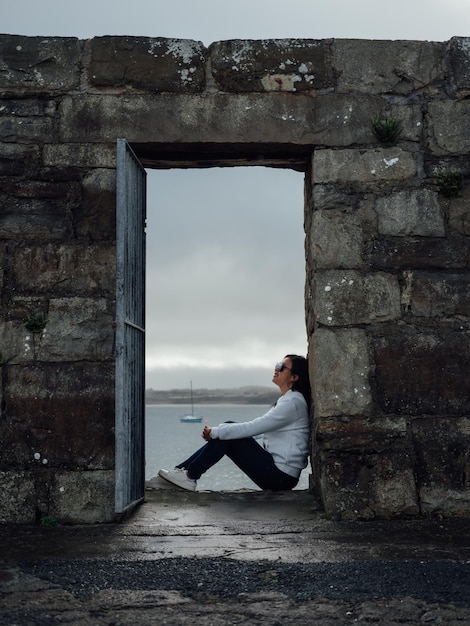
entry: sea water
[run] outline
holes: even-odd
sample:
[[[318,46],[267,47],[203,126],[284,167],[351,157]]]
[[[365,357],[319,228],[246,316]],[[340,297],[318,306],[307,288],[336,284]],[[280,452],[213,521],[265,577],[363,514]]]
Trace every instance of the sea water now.
[[[179,418],[191,412],[191,406],[170,404],[146,405],[146,447],[146,481],[155,477],[161,468],[171,469],[183,461],[205,443],[201,436],[204,425],[215,426],[225,421],[245,422],[264,414],[270,407],[261,405],[204,404],[198,405],[193,414],[202,417],[201,423],[182,423]],[[198,482],[198,488],[202,490],[222,490],[259,489],[230,459],[224,457],[221,461],[205,473]],[[308,489],[308,476],[311,470],[309,465],[302,473],[296,489]]]

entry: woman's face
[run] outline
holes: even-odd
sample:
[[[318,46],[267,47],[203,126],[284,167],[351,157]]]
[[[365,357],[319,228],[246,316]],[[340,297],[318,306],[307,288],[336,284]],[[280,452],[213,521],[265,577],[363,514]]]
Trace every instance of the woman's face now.
[[[292,387],[293,381],[294,383],[298,376],[293,376],[291,370],[292,366],[292,362],[290,358],[286,357],[280,362],[275,365],[274,374],[272,380],[273,384],[274,383],[284,392]]]

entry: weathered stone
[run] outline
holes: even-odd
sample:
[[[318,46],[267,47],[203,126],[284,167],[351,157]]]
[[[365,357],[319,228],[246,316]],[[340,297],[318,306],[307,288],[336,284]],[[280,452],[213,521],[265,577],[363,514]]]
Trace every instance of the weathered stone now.
[[[94,361],[107,360],[112,357],[113,337],[113,326],[114,314],[110,304],[106,298],[69,297],[71,298],[51,298],[49,302],[48,318],[49,322],[43,335],[38,356],[41,360],[50,361],[76,361],[89,359]]]
[[[470,235],[470,190],[465,189],[463,194],[463,198],[458,198],[452,199],[449,203],[448,214],[449,212],[449,226],[462,235]]]
[[[0,176],[4,176],[9,178],[14,177],[22,177],[28,175],[32,175],[36,172],[39,162],[39,149],[33,145],[22,145],[6,143],[2,144],[0,156]]]
[[[40,246],[17,248],[13,254],[11,263],[12,279],[16,288],[20,290],[27,290],[32,280],[38,292],[52,292],[56,295],[63,294],[113,294],[115,287],[113,276],[115,261],[115,247],[106,247],[102,245],[72,245],[48,244]]]
[[[422,332],[418,333],[404,332],[404,334],[375,337],[374,342],[375,362],[376,368],[377,400],[383,411],[388,414],[431,415],[464,415],[470,411],[470,379],[467,374],[470,363],[470,353],[469,340],[465,333],[443,333]]]
[[[1,209],[0,220],[0,238],[40,241],[57,240],[65,238],[71,226],[70,219],[65,202],[61,200],[44,199],[33,197],[29,198],[9,197],[0,197],[0,205]]]
[[[404,235],[410,235],[443,237],[445,233],[444,223],[436,193],[426,189],[415,189],[398,192],[378,198],[375,207],[378,219],[378,232],[383,235],[399,236]]]
[[[311,244],[311,258],[318,269],[331,268],[359,268],[363,266],[362,256],[364,233],[359,216],[355,213],[332,209],[323,211],[315,211],[313,215],[310,238]]]
[[[6,365],[5,407],[8,417],[3,419],[0,426],[5,452],[1,461],[3,470],[7,467],[28,467],[81,469],[112,469],[114,464],[114,395],[112,386],[114,363],[108,365],[88,362],[52,364],[30,361],[30,365]]]
[[[371,140],[370,119],[381,102],[378,98],[363,98],[356,102],[343,96],[329,95],[320,95],[313,99],[308,95],[284,93],[274,94],[229,94],[217,93],[210,97],[206,95],[164,94],[157,96],[128,95],[84,96],[80,98],[64,98],[61,108],[60,133],[63,142],[114,142],[119,134],[131,142],[180,143],[202,143],[249,144],[254,142],[305,145],[317,144],[346,146]]]
[[[438,155],[446,155],[450,154],[457,155],[466,155],[470,150],[470,125],[468,121],[470,113],[470,100],[458,101],[460,102],[450,101],[429,102],[428,111],[429,125],[428,123],[429,134],[428,138],[429,148],[432,153]]]
[[[434,94],[439,92],[445,76],[444,64],[445,44],[430,42],[404,41],[377,41],[335,40],[333,46],[333,65],[338,76],[337,90],[340,92],[361,93],[391,93],[408,94],[416,91]]]
[[[351,209],[356,202],[356,198],[354,194],[343,189],[332,185],[314,185],[312,192],[312,206],[310,208],[317,210],[334,209],[342,208]]]
[[[357,329],[337,330],[317,329],[311,341],[311,348],[316,357],[315,361],[316,365],[312,372],[312,389],[316,416],[320,417],[336,415],[364,415],[370,412],[372,404],[369,382],[370,367],[366,334],[361,330]]]
[[[317,272],[315,276],[314,293],[314,301],[315,315],[318,322],[327,326],[342,326],[398,319],[400,315],[400,291],[397,279],[392,275],[379,272],[363,275],[358,272],[350,270],[328,270]]]
[[[2,191],[6,194],[20,198],[63,199],[66,201],[70,193],[70,183],[43,181],[34,181],[29,180],[25,181],[6,181],[2,182]]]
[[[28,142],[41,144],[51,140],[56,135],[55,120],[48,118],[20,118],[10,117],[8,118],[0,118],[0,141],[7,142],[13,142],[24,143]]]
[[[0,347],[9,363],[23,363],[30,364],[34,359],[53,362],[87,360],[100,362],[112,359],[114,308],[108,301],[113,294],[109,294],[108,299],[103,296],[94,298],[88,297],[45,297],[46,290],[40,295],[31,298],[14,295],[10,299],[9,313],[12,320],[0,325],[0,339],[2,343]],[[22,320],[34,313],[44,313],[49,320],[42,334],[34,334],[26,330]],[[13,294],[18,293],[12,288]]]
[[[349,182],[357,182],[366,183],[384,181],[401,181],[415,176],[417,172],[416,165],[411,154],[404,151],[400,148],[377,148],[369,150],[346,149],[342,150],[319,149],[315,151],[313,163],[313,179],[314,183]]]
[[[201,42],[180,39],[112,36],[94,37],[90,42],[91,57],[88,69],[88,77],[90,84],[96,87],[111,87],[115,89],[123,87],[134,90],[143,90],[151,92],[199,92],[205,87],[205,62],[206,50]]]
[[[403,269],[412,268],[416,269],[439,268],[447,269],[467,267],[470,251],[470,245],[468,241],[439,238],[403,237],[397,237],[371,240],[364,256],[370,266],[377,269]]]
[[[116,174],[115,170],[101,168],[92,171],[83,178],[82,188],[83,192],[82,201],[73,211],[73,221],[75,231],[79,237],[85,237],[92,241],[103,240],[114,241],[116,237]]]
[[[349,451],[353,453],[360,452],[364,453],[372,447],[377,451],[386,451],[391,444],[402,445],[401,439],[406,438],[408,429],[406,419],[402,417],[363,417],[365,416],[355,417],[345,415],[339,418],[325,417],[317,417],[316,421],[315,436],[320,445],[322,450]]]
[[[56,131],[55,129],[56,123],[55,116],[57,108],[56,103],[50,100],[39,100],[35,99],[19,100],[6,100],[1,100],[0,109],[0,141],[9,142],[27,143],[31,144],[38,143],[50,142]]]
[[[50,494],[49,513],[63,523],[93,524],[111,522],[115,518],[114,511],[114,471],[86,471],[78,472],[55,472],[53,484]]]
[[[38,312],[45,310],[45,306],[37,306],[37,302],[33,302],[33,306],[28,307],[23,303],[24,306],[20,308],[20,311],[16,310],[14,303],[10,308],[10,315],[15,315],[15,313],[20,313],[19,319],[11,320],[0,323],[0,348],[6,363],[18,363],[23,362],[30,363],[33,357],[34,351],[34,346],[33,337],[29,335],[23,325],[23,320],[27,313],[28,309]],[[4,292],[10,296],[10,289],[5,288]]]
[[[386,452],[357,454],[326,452],[320,454],[321,475],[320,480],[326,513],[330,518],[347,520],[368,519],[418,514],[419,510],[416,488],[412,467],[413,457],[408,447],[400,440],[400,446]]]
[[[429,516],[440,516],[449,517],[453,516],[460,517],[468,517],[470,513],[470,489],[454,490],[446,486],[444,487],[428,485],[419,489],[420,507],[422,515]]]
[[[415,447],[418,463],[418,476],[421,504],[424,514],[468,515],[470,508],[470,421],[468,417],[450,419],[438,417],[426,417],[412,420],[412,427]]]
[[[43,161],[46,166],[51,166],[101,168],[111,168],[115,167],[116,159],[116,150],[115,143],[110,145],[91,144],[83,144],[64,143],[60,144],[52,144],[44,146],[43,155]]]
[[[457,490],[470,489],[470,476],[468,472],[470,465],[470,418],[466,417],[458,418],[424,417],[411,420],[415,448],[420,462],[418,474],[421,486],[433,487],[433,485],[448,486]]]
[[[21,524],[31,524],[35,522],[36,508],[35,485],[34,477],[31,472],[11,470],[5,471],[0,470],[0,500],[2,504],[0,508],[0,524],[8,523]]]
[[[470,38],[466,37],[454,37],[450,40],[449,47],[448,56],[454,88],[459,92],[463,91],[465,95],[470,92]]]
[[[0,89],[15,89],[19,91],[55,92],[69,90],[78,87],[80,72],[81,44],[79,40],[74,38],[60,38],[30,37],[11,35],[3,35],[0,39]]]
[[[461,274],[445,274],[434,272],[414,272],[412,279],[411,312],[413,316],[435,317],[460,315],[470,317],[470,278],[468,272]]]
[[[280,40],[232,40],[213,43],[210,47],[212,73],[218,87],[225,91],[239,92],[250,91],[277,91],[300,92],[334,87],[334,78],[329,59],[330,42],[323,40],[314,40],[282,39]]]
[[[55,100],[31,98],[25,99],[10,99],[2,98],[0,101],[0,118],[7,116],[18,118],[47,117],[55,117],[57,110],[57,104]]]

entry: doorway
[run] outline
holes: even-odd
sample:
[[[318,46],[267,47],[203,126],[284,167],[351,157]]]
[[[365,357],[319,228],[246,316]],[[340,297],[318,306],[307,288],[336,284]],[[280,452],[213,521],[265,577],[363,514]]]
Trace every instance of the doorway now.
[[[149,253],[147,261],[142,256],[142,246],[135,248],[130,228],[121,227],[121,250],[137,249],[136,262],[142,277],[147,263],[149,277],[162,277],[161,294],[154,297],[154,283],[147,279],[147,315],[152,321],[146,326],[152,329],[146,340],[147,371],[167,369],[186,385],[196,371],[206,376],[201,386],[220,385],[222,378],[233,387],[236,375],[236,385],[261,382],[269,384],[274,362],[288,352],[306,353],[306,338],[303,300],[305,276],[303,217],[303,192],[299,171],[256,168],[215,168],[221,177],[217,182],[203,180],[210,170],[176,169],[155,172],[157,178],[165,177],[167,181],[149,185],[148,232],[152,233],[147,246]],[[129,373],[143,367],[143,351],[139,348],[117,377],[116,385],[117,397],[133,399],[127,415],[116,404],[116,513],[135,505],[144,495],[144,391]],[[118,193],[120,179],[126,181],[128,202],[145,202],[138,209],[138,221],[145,241],[146,174],[130,148],[130,161],[118,160]],[[296,178],[298,196],[291,192],[283,174]],[[128,181],[135,175],[140,177],[140,191]],[[244,180],[235,178],[241,169],[250,175]],[[179,347],[175,350],[171,342],[178,335]],[[291,239],[290,228],[297,230],[296,241]],[[141,324],[131,321],[130,326],[134,332]],[[127,150],[125,141],[120,139],[121,151]],[[205,323],[194,327],[197,317]],[[154,243],[153,232],[162,237]],[[175,176],[186,176],[185,180],[176,181]],[[181,284],[176,280],[178,267]],[[145,301],[145,287],[140,290]]]
[[[147,300],[146,387],[152,390],[175,390],[176,402],[189,395],[190,382],[199,393],[195,412],[213,425],[227,419],[242,421],[256,417],[267,410],[269,403],[243,405],[238,412],[229,406],[217,405],[205,399],[211,392],[234,389],[239,398],[255,385],[275,395],[276,389],[271,382],[273,364],[289,352],[307,353],[304,307],[305,266],[303,220],[303,174],[292,170],[263,167],[216,168],[201,169],[147,170]],[[161,467],[171,467],[188,457],[201,442],[199,424],[180,424],[179,417],[191,406],[147,406],[146,437],[146,480],[153,478]],[[227,460],[216,474],[209,473],[200,480],[200,489],[220,489],[255,488],[252,482]]]

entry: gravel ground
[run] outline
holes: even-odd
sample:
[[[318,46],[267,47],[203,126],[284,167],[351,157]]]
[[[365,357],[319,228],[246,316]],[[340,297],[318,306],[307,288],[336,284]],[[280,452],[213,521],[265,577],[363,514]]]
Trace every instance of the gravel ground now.
[[[135,561],[55,560],[21,564],[23,572],[58,586],[80,599],[105,590],[149,591],[154,590],[176,591],[189,598],[216,596],[220,598],[232,598],[240,594],[278,592],[296,601],[305,601],[321,598],[362,602],[371,600],[409,597],[436,603],[451,603],[470,607],[470,562],[457,563],[446,561],[419,562],[413,561],[372,561],[348,563],[323,563],[295,564],[264,562],[242,562],[228,559],[182,558],[169,558],[156,561]]]

